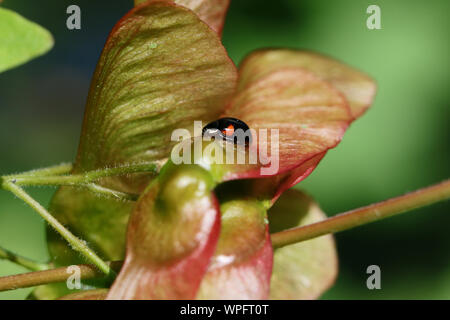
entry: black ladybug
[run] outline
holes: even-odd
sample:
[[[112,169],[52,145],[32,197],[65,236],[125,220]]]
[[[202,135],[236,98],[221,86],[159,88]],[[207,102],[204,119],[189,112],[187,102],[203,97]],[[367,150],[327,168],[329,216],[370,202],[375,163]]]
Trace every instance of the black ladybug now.
[[[228,117],[224,117],[226,118],[221,118],[210,123],[205,126],[202,131],[202,136],[209,136],[220,137],[224,140],[236,144],[242,144],[249,145],[251,142],[251,133],[247,124],[241,120],[234,118]]]

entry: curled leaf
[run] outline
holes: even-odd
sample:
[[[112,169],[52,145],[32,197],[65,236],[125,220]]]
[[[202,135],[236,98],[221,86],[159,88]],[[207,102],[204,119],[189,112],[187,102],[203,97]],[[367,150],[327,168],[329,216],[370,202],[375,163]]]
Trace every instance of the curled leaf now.
[[[316,299],[331,286],[337,276],[337,256],[332,235],[326,235],[318,238],[280,248],[274,249],[274,263],[271,284],[270,299]],[[326,216],[312,199],[301,191],[290,189],[285,192],[268,212],[270,229],[271,233],[277,232],[285,229],[314,223],[326,218]]]
[[[220,215],[217,201],[212,191],[214,184],[208,172],[196,165],[185,165],[175,166],[170,165],[164,167],[159,177],[151,183],[138,201],[131,215],[127,233],[127,252],[124,265],[112,287],[108,295],[108,299],[194,299],[215,249],[220,229]]]
[[[316,155],[291,171],[283,174],[277,177],[271,179],[267,182],[273,186],[271,194],[272,202],[275,202],[283,192],[294,186],[309,176],[312,172],[317,166],[326,154],[326,151]]]
[[[10,10],[0,7],[0,72],[10,69],[26,62],[45,53],[51,49],[53,45],[53,37],[47,30],[37,24],[26,19],[20,15]]]
[[[218,244],[207,273],[202,282],[197,299],[267,299],[269,294],[273,255],[269,235],[265,208],[259,202],[251,200],[235,200],[226,202],[221,205],[221,231]]]

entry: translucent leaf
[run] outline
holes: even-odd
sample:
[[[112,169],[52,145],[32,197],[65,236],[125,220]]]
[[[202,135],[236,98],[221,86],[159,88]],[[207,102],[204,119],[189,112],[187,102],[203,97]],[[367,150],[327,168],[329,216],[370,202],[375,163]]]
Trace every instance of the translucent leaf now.
[[[340,141],[352,118],[345,98],[335,88],[312,73],[300,68],[282,68],[259,76],[247,77],[240,78],[239,91],[233,100],[230,108],[226,111],[226,115],[238,118],[247,123],[255,131],[259,138],[254,137],[253,142],[259,139],[257,147],[259,155],[261,149],[266,150],[269,155],[278,165],[269,175],[276,175],[294,169],[315,156],[335,147]],[[262,172],[258,170],[251,173],[243,171],[243,167],[238,167],[229,172],[229,178],[252,177],[262,177]],[[267,130],[267,139],[261,140],[259,136],[262,130]],[[272,143],[272,138],[278,131],[278,139]],[[240,71],[244,76],[247,72],[245,66]],[[264,167],[270,168],[272,162]]]
[[[283,49],[270,49],[266,50],[259,50],[252,53],[242,62],[240,88],[244,86],[253,79],[257,78],[281,68],[299,67],[314,73],[322,79],[327,81],[344,94],[349,103],[352,114],[354,118],[359,117],[372,104],[376,89],[376,84],[372,79],[363,73],[340,62],[329,57],[315,53],[306,51]]]
[[[310,240],[280,248],[274,250],[274,263],[271,284],[270,299],[316,299],[331,286],[337,276],[337,256],[332,235],[327,235]],[[285,229],[310,224],[325,219],[326,216],[312,199],[301,191],[290,189],[285,192],[268,212],[270,229],[271,234]]]
[[[50,33],[45,29],[35,23],[28,20],[16,13],[10,10],[4,8],[0,8],[0,72],[13,68],[45,53],[51,49],[53,45],[53,39]]]
[[[177,128],[191,128],[194,120],[209,121],[218,117],[229,100],[235,88],[236,74],[235,68],[216,34],[202,22],[190,10],[165,2],[149,2],[133,9],[116,24],[105,45],[95,72],[88,97],[79,150],[75,170],[87,170],[133,162],[162,160],[167,157],[173,145],[171,138],[172,131]]]
[[[96,251],[103,259],[110,260],[123,260],[125,253],[126,228],[133,203],[129,201],[120,201],[110,198],[101,197],[86,189],[71,187],[61,187],[54,196],[50,205],[50,211],[56,218],[73,232],[87,242],[90,247]],[[52,228],[47,227],[47,241],[51,255],[55,258],[55,262],[59,265],[68,265],[82,263],[86,263],[81,258]]]

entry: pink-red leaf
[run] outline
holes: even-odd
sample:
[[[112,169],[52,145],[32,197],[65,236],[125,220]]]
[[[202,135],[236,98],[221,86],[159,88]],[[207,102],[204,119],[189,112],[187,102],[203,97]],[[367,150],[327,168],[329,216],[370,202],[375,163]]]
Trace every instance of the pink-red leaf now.
[[[245,86],[246,83],[254,80],[251,79],[259,78],[266,74],[282,68],[295,67],[299,67],[312,72],[323,80],[327,81],[344,94],[349,103],[353,117],[356,118],[362,115],[372,103],[376,89],[376,84],[372,79],[363,73],[357,70],[331,58],[317,53],[306,51],[283,49],[267,49],[253,52],[243,61],[241,70],[245,70],[240,75],[240,87]]]
[[[127,250],[125,262],[108,295],[108,299],[194,299],[198,289],[214,252],[220,231],[220,215],[217,201],[212,191],[214,184],[208,172],[195,165],[181,165],[179,166],[165,166],[159,177],[146,190],[138,201],[131,215],[127,233]]]
[[[309,176],[312,172],[317,166],[325,155],[326,151],[316,155],[291,171],[283,174],[280,176],[270,179],[269,178],[270,183],[274,186],[272,193],[272,202],[276,201],[281,194],[286,190],[297,184]]]
[[[300,68],[282,68],[259,76],[247,77],[243,76],[248,72],[245,67],[240,70],[241,80],[238,93],[235,97],[230,108],[226,111],[226,115],[238,118],[244,121],[259,134],[263,130],[278,130],[279,135],[278,144],[274,144],[270,138],[265,141],[258,141],[257,149],[265,148],[273,159],[279,163],[278,170],[271,175],[277,175],[294,169],[313,157],[326,151],[339,143],[348,125],[352,118],[346,100],[343,95],[329,84],[312,73]],[[241,173],[241,168],[236,168],[236,172],[231,171],[226,178],[231,179],[246,177],[261,177],[261,171]]]
[[[213,258],[199,291],[197,299],[265,299],[269,297],[270,278],[272,270],[273,253],[269,235],[265,208],[259,202],[251,200],[232,200],[221,205],[222,218],[222,226],[219,241]]]
[[[279,129],[279,147],[275,146],[274,150],[276,154],[271,154],[272,159],[279,158],[279,166],[273,178],[265,179],[266,193],[275,200],[282,192],[304,179],[313,171],[329,149],[335,147],[340,141],[349,124],[369,107],[373,99],[376,87],[374,82],[366,75],[333,59],[317,54],[309,52],[279,49],[258,51],[248,56],[241,65],[239,72],[238,92],[224,115],[240,118],[259,134],[259,129]],[[222,170],[224,180],[260,177],[267,176],[261,174],[260,166],[241,166],[228,166]],[[256,148],[270,151],[273,144],[269,138],[265,144],[260,142]]]

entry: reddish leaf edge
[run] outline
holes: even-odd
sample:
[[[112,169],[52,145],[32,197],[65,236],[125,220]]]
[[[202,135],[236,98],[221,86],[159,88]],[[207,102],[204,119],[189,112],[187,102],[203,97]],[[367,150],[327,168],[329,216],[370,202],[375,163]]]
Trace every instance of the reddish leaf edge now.
[[[262,53],[269,51],[283,50],[294,51],[299,51],[315,55],[325,59],[334,60],[334,61],[350,68],[354,68],[345,62],[326,53],[318,51],[315,51],[305,48],[283,47],[273,46],[268,46],[255,49],[245,55],[238,65],[238,70],[243,70],[247,62],[253,54],[257,54]],[[365,108],[360,112],[352,116],[353,120],[349,124],[356,120],[365,114],[369,110],[375,99],[378,87],[377,81],[371,77],[366,73],[356,68],[353,69],[358,72],[365,77],[373,82],[374,88],[373,93],[370,98],[369,102]],[[344,94],[344,98],[347,100],[347,104],[349,105],[348,100]],[[311,72],[305,68],[297,67],[305,70]],[[348,108],[352,114],[350,106]],[[324,79],[323,80],[329,83],[330,82]],[[329,84],[335,88],[331,83]],[[337,89],[338,90],[342,95],[342,92]],[[239,76],[241,72],[239,71]]]

